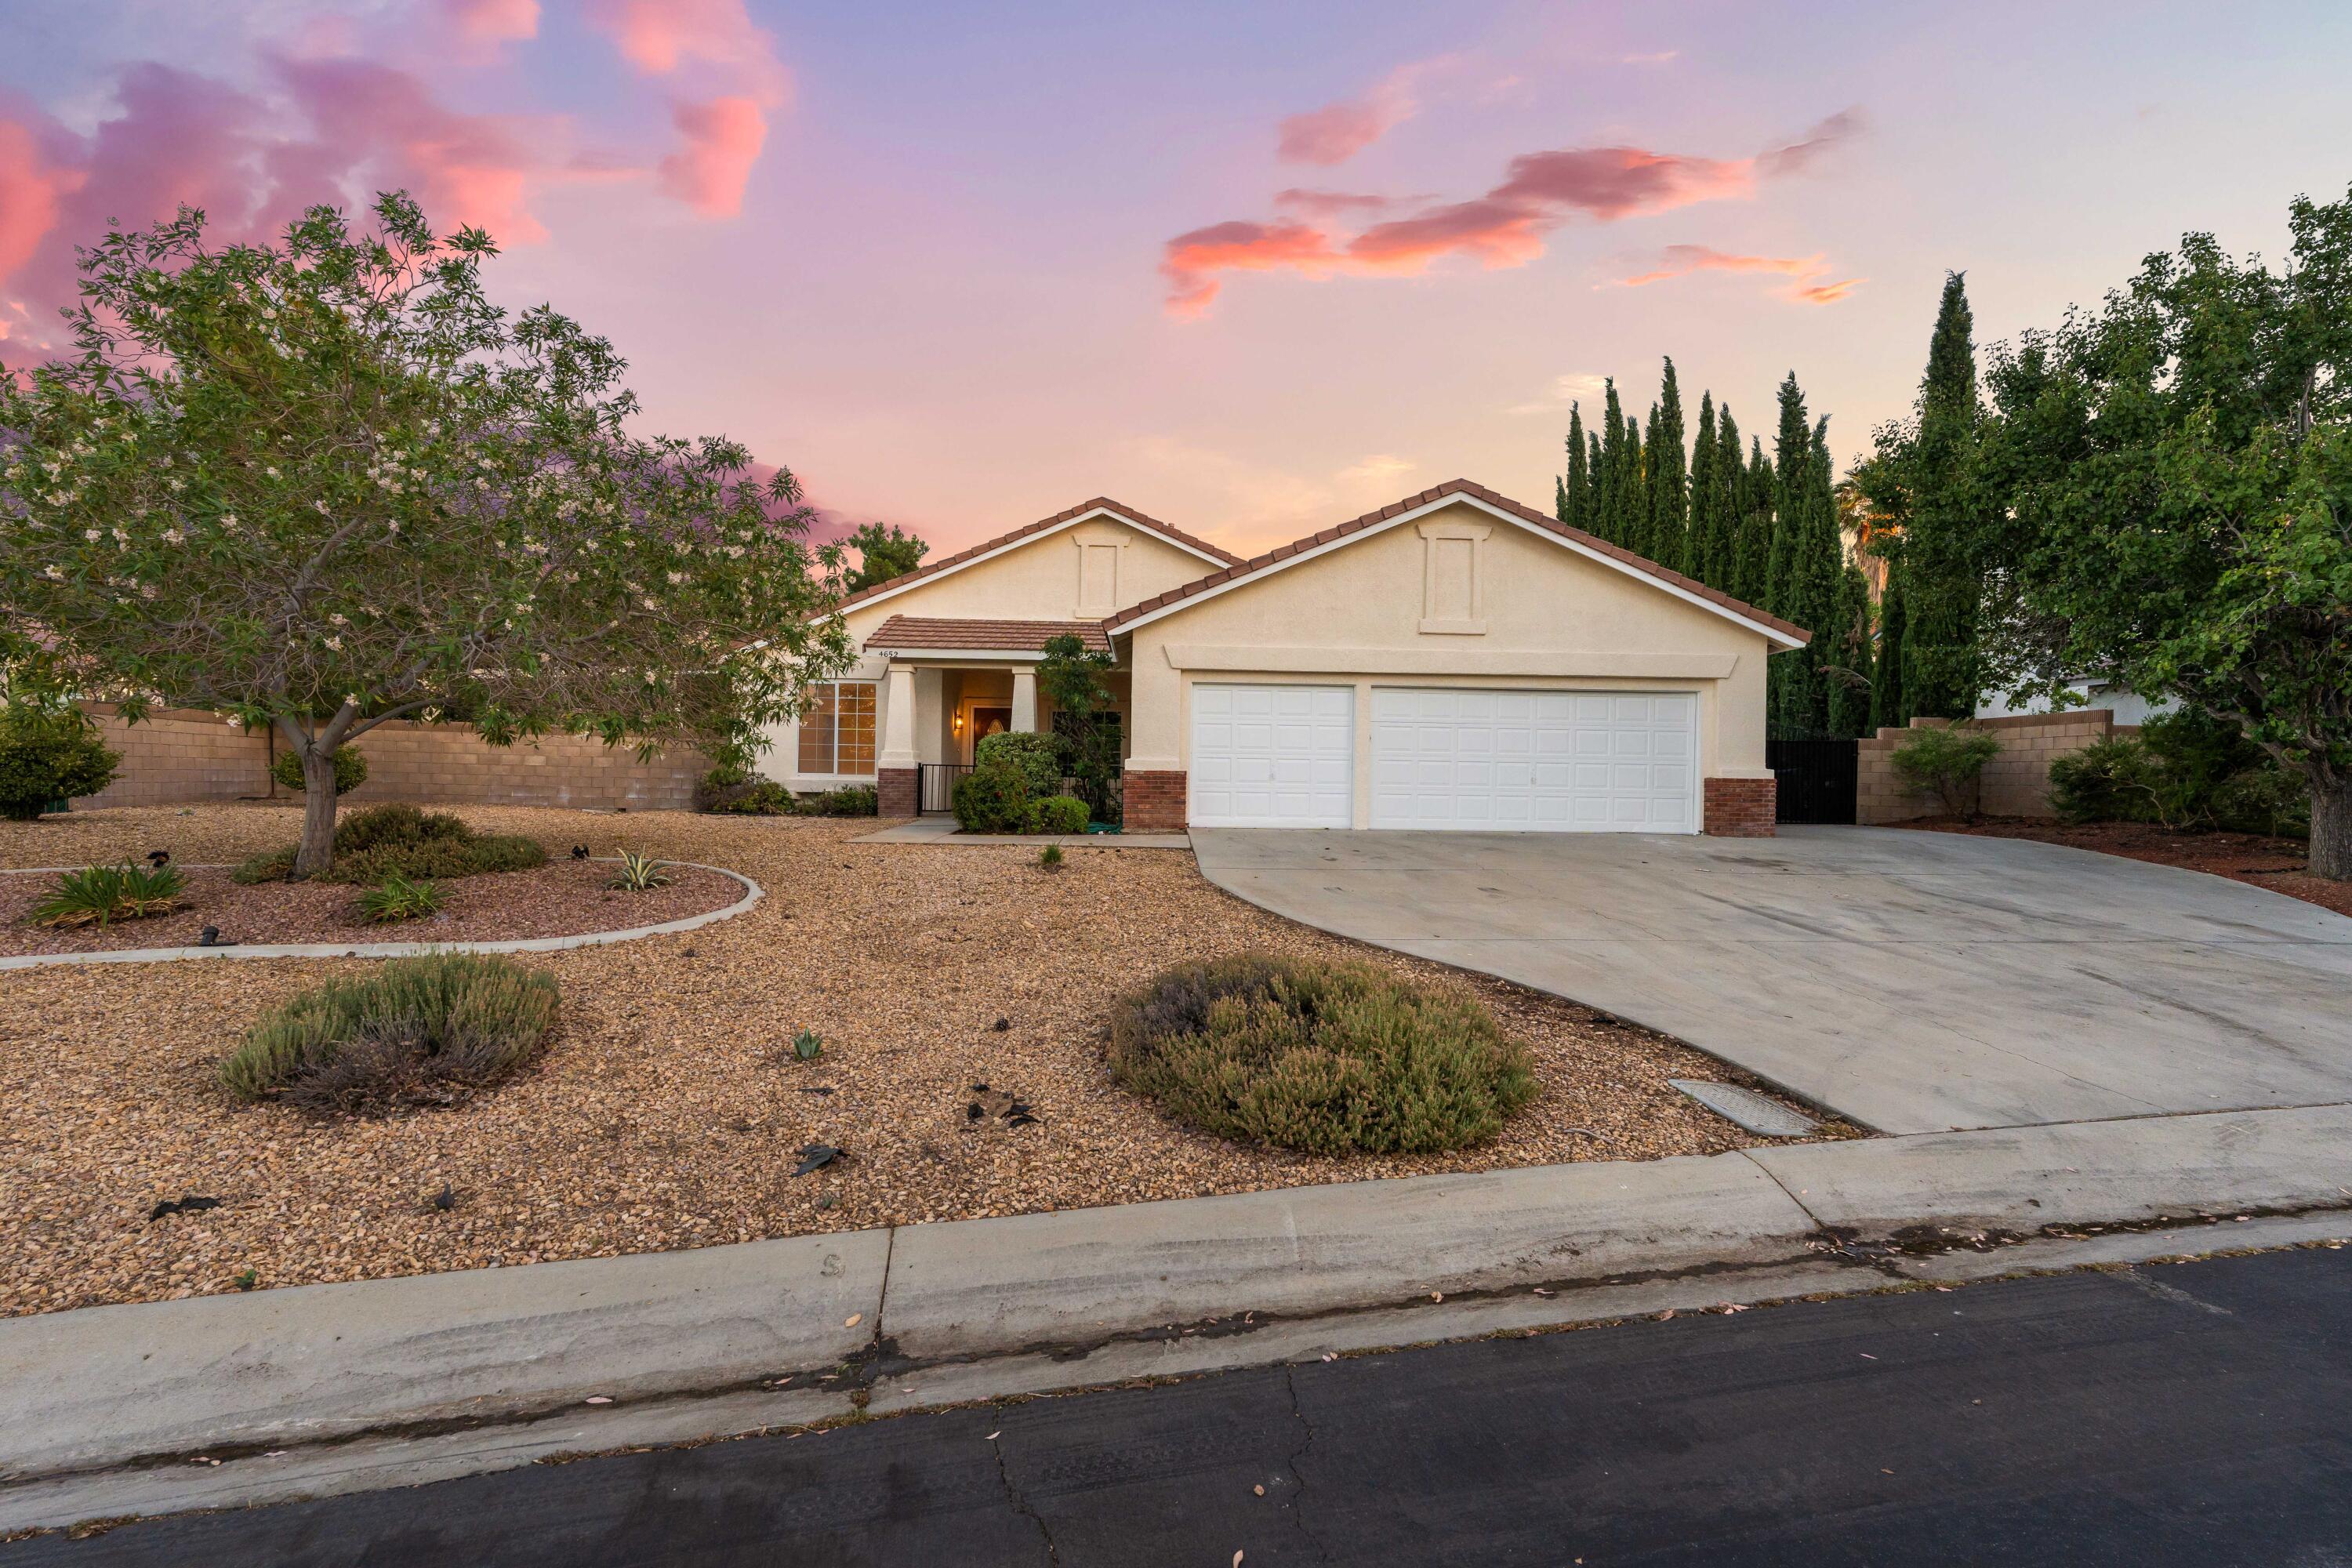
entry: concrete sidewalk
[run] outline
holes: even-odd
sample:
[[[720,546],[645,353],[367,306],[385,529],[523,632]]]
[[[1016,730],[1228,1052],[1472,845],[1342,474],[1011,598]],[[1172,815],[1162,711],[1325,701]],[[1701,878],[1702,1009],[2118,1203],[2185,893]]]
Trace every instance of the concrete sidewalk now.
[[[730,1246],[694,1251],[267,1291],[0,1320],[0,1531],[410,1483],[572,1453],[727,1434],[943,1404],[1717,1302],[1884,1289],[1905,1281],[2352,1234],[2352,1107],[2329,1106],[1780,1147],[1642,1163],[1601,1163],[1316,1187]],[[2159,1227],[2168,1221],[2202,1226],[2081,1239],[2082,1226]]]

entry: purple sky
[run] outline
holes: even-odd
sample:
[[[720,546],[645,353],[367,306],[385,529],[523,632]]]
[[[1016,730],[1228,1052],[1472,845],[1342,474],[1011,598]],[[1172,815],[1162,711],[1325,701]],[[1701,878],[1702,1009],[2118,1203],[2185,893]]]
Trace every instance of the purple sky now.
[[[951,549],[1103,492],[1243,552],[1265,547],[1459,474],[1547,507],[1571,396],[1594,404],[1604,374],[1645,409],[1670,353],[1691,404],[1710,386],[1752,433],[1769,430],[1773,385],[1793,367],[1845,459],[1912,397],[1944,269],[1966,268],[1981,343],[2056,320],[2194,227],[2239,250],[2282,251],[2289,197],[2340,195],[2352,177],[2352,8],[2339,4],[1601,5],[781,5],[763,0],[11,0],[0,18],[0,363],[36,357],[71,278],[71,249],[111,216],[143,222],[194,201],[233,234],[260,231],[304,205],[407,184],[438,223],[483,222],[511,249],[488,273],[495,295],[517,305],[548,300],[617,342],[654,427],[733,436],[796,469],[828,509],[902,522]]]

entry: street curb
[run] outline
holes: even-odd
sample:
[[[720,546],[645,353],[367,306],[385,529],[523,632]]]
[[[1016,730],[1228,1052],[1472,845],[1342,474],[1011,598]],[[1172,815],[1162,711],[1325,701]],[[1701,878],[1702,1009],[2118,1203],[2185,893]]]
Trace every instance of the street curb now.
[[[58,965],[232,959],[304,958],[395,958],[449,952],[505,953],[556,952],[692,931],[746,913],[762,900],[765,892],[755,880],[731,868],[673,860],[664,864],[715,872],[740,884],[745,896],[722,909],[654,925],[566,936],[493,942],[238,944],[226,946],[136,949],[79,953],[36,954],[0,957],[0,973]],[[0,869],[0,875],[54,874],[64,868]],[[191,865],[190,869],[218,869],[218,865]],[[594,860],[619,863],[616,857],[593,857]]]
[[[1651,1309],[1912,1287],[2021,1268],[2352,1236],[2352,1107],[2332,1106],[1786,1147],[1645,1163],[1612,1162],[1373,1182],[809,1237],[678,1252],[268,1290],[0,1320],[0,1532],[91,1517],[394,1484],[633,1442],[673,1442],[798,1422],[1612,1317]]]

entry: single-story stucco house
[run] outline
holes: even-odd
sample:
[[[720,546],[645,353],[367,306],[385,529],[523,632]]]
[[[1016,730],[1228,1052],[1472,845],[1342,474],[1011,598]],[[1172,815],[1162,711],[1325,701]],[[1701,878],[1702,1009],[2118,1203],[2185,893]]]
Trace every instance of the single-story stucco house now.
[[[1246,561],[1111,500],[1098,498],[853,595],[837,605],[859,658],[799,722],[777,727],[766,772],[796,791],[875,783],[886,817],[939,809],[985,733],[1045,728],[1033,671],[1048,638],[1067,633],[1116,655],[1115,706],[1123,728],[1125,817],[1130,831],[1219,826],[1771,834],[1775,781],[1766,763],[1766,660],[1808,642],[1807,631],[1467,480],[1454,480]]]

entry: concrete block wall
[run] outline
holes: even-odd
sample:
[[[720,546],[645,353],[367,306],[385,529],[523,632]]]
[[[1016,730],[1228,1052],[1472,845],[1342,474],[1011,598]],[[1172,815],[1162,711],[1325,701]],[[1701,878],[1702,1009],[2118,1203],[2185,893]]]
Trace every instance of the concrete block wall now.
[[[1977,810],[1988,816],[2053,817],[2048,776],[2051,762],[2113,736],[2137,733],[2137,727],[2116,724],[2111,710],[2079,710],[2060,713],[2018,715],[1970,721],[1968,727],[1994,734],[2003,750],[1988,763],[1978,783]],[[1859,742],[1857,759],[1857,823],[1873,825],[1938,815],[1945,809],[1934,795],[1911,792],[1893,765],[1893,752],[1916,730],[1950,725],[1948,720],[1916,720],[1910,729],[1885,728]]]
[[[609,749],[593,737],[552,736],[504,748],[488,745],[468,727],[394,722],[369,731],[353,743],[370,763],[368,782],[344,798],[347,804],[364,805],[394,800],[434,805],[502,805],[642,810],[692,809],[694,787],[710,763],[697,752],[673,747],[650,763],[640,763],[630,746]],[[106,744],[122,755],[117,779],[106,791],[73,803],[80,810],[271,797],[269,738],[247,731],[209,712],[162,711],[135,725],[125,724],[110,706],[90,705]]]

